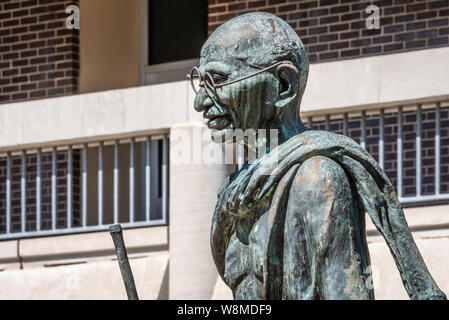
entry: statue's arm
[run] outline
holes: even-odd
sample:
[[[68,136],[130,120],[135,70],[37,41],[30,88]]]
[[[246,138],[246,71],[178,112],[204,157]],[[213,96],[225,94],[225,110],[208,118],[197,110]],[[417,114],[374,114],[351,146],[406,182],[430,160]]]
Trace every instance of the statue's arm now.
[[[358,223],[359,216],[350,184],[344,170],[336,162],[329,158],[318,156],[307,160],[300,166],[292,183],[286,215],[284,234],[284,250],[283,295],[285,299],[373,299],[372,290],[368,289],[364,273],[367,261],[366,251],[364,246],[365,242],[361,238]]]

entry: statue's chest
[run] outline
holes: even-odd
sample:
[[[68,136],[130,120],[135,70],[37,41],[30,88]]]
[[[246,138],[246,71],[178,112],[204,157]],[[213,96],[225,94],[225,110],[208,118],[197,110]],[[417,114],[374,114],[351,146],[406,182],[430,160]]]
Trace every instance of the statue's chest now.
[[[268,211],[261,215],[252,228],[248,238],[248,244],[243,243],[234,233],[227,248],[225,261],[225,272],[224,276],[227,284],[233,291],[236,299],[262,299],[263,277],[264,262],[266,251],[266,246],[269,234],[267,219],[268,215]]]

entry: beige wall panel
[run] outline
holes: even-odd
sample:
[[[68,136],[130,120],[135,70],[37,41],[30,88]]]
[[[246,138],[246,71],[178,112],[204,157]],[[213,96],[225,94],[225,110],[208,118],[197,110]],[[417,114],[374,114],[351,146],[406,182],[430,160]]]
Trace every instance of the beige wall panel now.
[[[37,268],[25,270],[14,270],[0,272],[0,299],[117,299],[127,299],[126,293],[117,260],[112,261],[96,262],[46,268]],[[156,299],[160,297],[163,286],[164,275],[168,266],[168,252],[160,252],[146,258],[136,259],[129,259],[132,269],[138,293],[140,299]]]
[[[218,276],[217,279],[214,289],[212,297],[212,300],[232,300],[233,298],[232,292],[228,286],[224,283],[220,276]]]
[[[377,300],[386,299],[409,299],[407,294],[404,288],[398,271],[395,264],[392,256],[385,242],[381,240],[369,244],[370,255],[373,268],[373,277],[375,292],[375,297]],[[434,236],[430,235],[423,238],[418,237],[417,233],[413,233],[414,237],[418,247],[428,268],[441,290],[449,295],[449,279],[447,271],[449,270],[449,236]]]
[[[342,108],[352,107],[357,108],[364,105],[380,105],[398,102],[414,101],[425,98],[446,99],[449,95],[449,72],[449,59],[447,59],[449,52],[449,47],[443,47],[434,49],[412,51],[408,52],[368,57],[316,64],[310,66],[308,83],[304,95],[301,110],[306,117],[308,112],[316,112],[321,110],[336,111]]]
[[[191,90],[187,81],[138,87],[47,99],[0,105],[0,149],[15,147],[22,145],[38,145],[60,141],[68,142],[91,141],[103,136],[118,135],[122,136],[144,131],[159,131],[167,129],[176,123],[187,121],[187,108],[193,108],[192,105],[187,105],[187,90]]]
[[[20,240],[19,248],[15,251],[20,253],[24,269],[38,267],[45,265],[55,265],[64,263],[67,261],[75,261],[80,262],[88,260],[87,258],[105,259],[105,255],[115,256],[114,245],[109,231],[96,232],[36,238],[24,239]],[[123,235],[128,254],[134,256],[140,251],[140,255],[151,249],[158,249],[168,247],[168,227],[162,226],[160,227],[155,227],[128,229],[123,230]]]
[[[80,92],[84,93],[104,90],[137,86],[139,82],[139,33],[138,6],[139,0],[80,0]]]
[[[171,161],[170,166],[170,272],[169,276],[170,282],[170,299],[211,299],[217,277],[217,272],[211,255],[210,236],[211,220],[217,197],[217,191],[230,171],[229,165],[176,164]],[[171,132],[177,129],[187,130],[192,136],[194,130],[200,130],[205,126],[200,122],[187,122],[172,128]],[[171,151],[176,142],[171,139]]]

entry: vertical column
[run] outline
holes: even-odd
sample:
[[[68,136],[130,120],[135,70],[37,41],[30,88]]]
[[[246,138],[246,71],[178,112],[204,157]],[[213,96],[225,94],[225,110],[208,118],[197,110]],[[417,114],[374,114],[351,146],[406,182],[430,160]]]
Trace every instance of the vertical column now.
[[[57,225],[57,171],[57,152],[56,147],[52,147],[52,163],[51,184],[51,214],[52,218],[51,221],[52,225],[52,229],[55,230]]]
[[[366,149],[366,111],[364,110],[361,115],[361,143],[360,143],[362,148],[365,149]]]
[[[72,225],[72,146],[70,145],[68,146],[67,157],[68,157],[67,162],[67,213],[67,228],[71,229]]]
[[[310,116],[308,118],[308,126],[311,130],[313,127],[313,118],[314,117]]]
[[[344,113],[343,120],[343,135],[348,136],[348,113]]]
[[[145,150],[145,221],[150,221],[150,199],[151,195],[150,182],[150,159],[151,137],[147,135]]]
[[[326,131],[330,131],[330,115],[328,114],[326,114],[325,119],[325,127]]]
[[[421,109],[421,105],[418,105],[417,110],[416,134],[416,137],[415,141],[416,145],[416,196],[419,197],[421,196],[421,174],[422,170],[421,165],[421,120],[422,114]]]
[[[115,139],[114,144],[114,159],[113,180],[113,218],[114,224],[117,224],[119,220],[119,141]]]
[[[437,103],[435,113],[436,111],[435,124],[435,194],[438,195],[440,194],[440,103]]]
[[[135,138],[131,138],[129,151],[130,153],[129,177],[129,222],[132,223],[134,222],[135,209],[134,204],[135,200],[134,196],[135,192],[134,167],[135,169]]]
[[[379,164],[382,169],[384,169],[384,109],[382,109],[380,110],[379,119],[379,146],[378,144],[379,150]]]
[[[6,233],[10,233],[11,231],[11,152],[7,152],[7,163],[6,190]]]
[[[41,151],[40,147],[37,151],[37,156],[36,154],[37,159],[36,184],[36,231],[40,231],[41,227]]]
[[[83,144],[82,153],[82,226],[85,227],[87,226],[87,208],[88,192],[87,187],[88,189],[87,182],[87,158],[88,146],[87,144]]]
[[[236,142],[236,146],[237,160],[237,169],[239,169],[243,166],[244,162],[245,154],[244,147],[242,143]]]
[[[174,161],[175,157],[170,157],[169,183],[170,205],[170,235],[169,294],[171,299],[211,299],[218,276],[211,254],[210,241],[210,231],[212,217],[217,199],[217,191],[225,179],[232,171],[233,165],[195,163],[191,161],[185,163]],[[170,133],[170,150],[183,150],[190,153],[188,159],[201,158],[202,149],[212,141],[201,141],[201,130],[207,130],[204,124],[199,121],[191,121],[173,126]]]
[[[26,230],[26,203],[27,205],[26,198],[26,152],[27,151],[23,150],[21,156],[21,232],[25,232]]]
[[[168,193],[167,183],[168,179],[168,167],[167,169],[168,147],[167,136],[164,135],[162,146],[162,200],[162,219],[164,223],[167,223],[167,219]]]
[[[398,117],[397,119],[398,123],[397,146],[397,194],[400,199],[402,197],[403,183],[403,110],[401,106],[398,109]]]
[[[99,142],[98,155],[98,172],[97,176],[98,180],[98,188],[97,192],[98,196],[98,225],[103,225],[103,142],[101,141]]]

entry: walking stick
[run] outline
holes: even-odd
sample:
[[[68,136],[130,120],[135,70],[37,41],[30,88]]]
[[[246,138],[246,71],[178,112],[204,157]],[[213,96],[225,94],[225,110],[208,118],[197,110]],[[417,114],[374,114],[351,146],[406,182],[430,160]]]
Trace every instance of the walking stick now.
[[[132,272],[127,255],[123,237],[121,225],[117,224],[115,225],[111,225],[109,228],[115,247],[119,265],[126,290],[127,295],[129,300],[138,300],[138,296]]]

